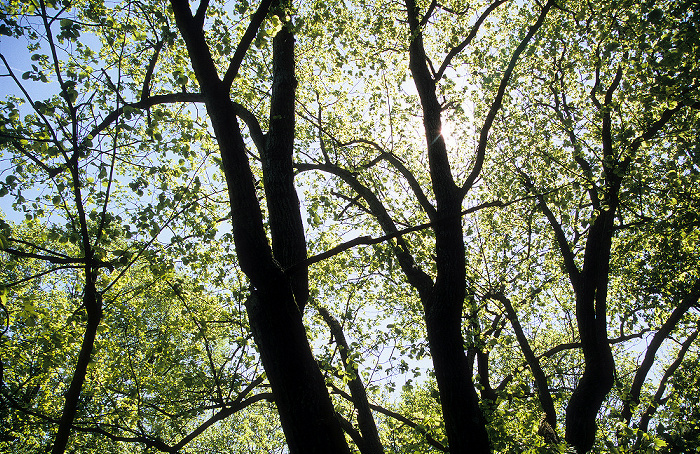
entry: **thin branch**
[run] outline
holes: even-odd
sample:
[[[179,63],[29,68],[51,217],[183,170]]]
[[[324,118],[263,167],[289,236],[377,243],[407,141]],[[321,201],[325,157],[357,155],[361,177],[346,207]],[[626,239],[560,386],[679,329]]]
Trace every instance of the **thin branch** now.
[[[582,346],[581,342],[572,342],[560,344],[537,356],[538,359],[549,358],[563,351],[568,350],[575,349],[583,347]],[[638,338],[642,338],[644,334],[651,329],[646,328],[637,333],[630,334],[617,337],[618,338],[608,339],[608,343],[611,345],[628,341],[632,339]]]
[[[247,399],[243,399],[250,391],[260,384],[263,380],[262,376],[257,378],[246,387],[237,397],[234,402],[225,407],[221,410],[213,415],[190,433],[174,446],[174,450],[178,451],[214,424],[247,407],[262,400],[274,401],[274,397],[272,393],[259,393]]]
[[[648,346],[644,358],[635,375],[629,394],[628,400],[624,402],[622,414],[623,418],[629,423],[632,415],[632,407],[638,404],[642,388],[648,373],[653,365],[657,352],[663,343],[671,334],[688,310],[697,303],[700,298],[700,278],[695,281],[691,289],[688,293],[674,309],[666,321],[655,334]]]
[[[242,105],[233,101],[232,104],[236,115],[244,121],[247,126],[251,137],[256,147],[261,154],[264,150],[265,142],[265,135],[262,131],[260,124],[256,116],[250,111]]]
[[[148,65],[142,88],[141,93],[141,99],[144,100],[148,98],[150,94],[150,84],[158,58],[164,44],[164,40],[161,40],[157,42],[154,49],[154,53],[151,58]]]
[[[447,452],[449,451],[447,447],[438,441],[430,434],[426,428],[421,425],[398,413],[375,404],[370,404],[371,409],[397,420],[412,428],[425,437],[426,441],[432,446],[440,451]],[[336,386],[332,384],[330,385],[334,392],[350,402],[353,401],[352,397],[346,392],[336,387]]]
[[[493,101],[480,132],[480,136],[476,156],[474,167],[461,188],[461,192],[464,196],[472,187],[480,173],[484,162],[489,132],[502,103],[503,98],[513,72],[520,56],[527,47],[530,41],[542,25],[547,14],[556,1],[549,0],[542,10],[536,22],[529,30],[514,52],[508,65],[502,77],[496,96]]]
[[[438,4],[437,0],[432,0],[430,5],[428,7],[423,17],[420,21],[420,26],[424,26],[427,24],[431,17],[433,12]]]
[[[71,258],[68,255],[50,250],[32,243],[22,240],[11,237],[7,240],[13,243],[18,243],[48,253],[53,255],[51,256],[56,256],[66,258]]]
[[[8,253],[19,257],[32,258],[45,261],[56,264],[68,264],[72,263],[79,264],[83,264],[86,260],[83,258],[59,257],[32,253],[21,250],[8,248],[2,250]]]
[[[374,238],[367,236],[358,237],[336,246],[322,253],[310,257],[305,260],[286,269],[285,272],[290,272],[294,270],[298,267],[305,266],[330,258],[356,246],[361,245],[369,245],[378,244],[396,238],[400,237],[406,234],[430,228],[447,219],[442,219],[422,224],[400,230]],[[461,212],[460,217],[465,215],[485,208],[494,207],[504,207],[524,199],[518,199],[507,203],[499,201],[486,202]]]
[[[51,134],[53,139],[53,143],[61,152],[67,161],[67,156],[66,152],[63,148],[61,142],[56,135],[54,130],[46,117],[36,105],[35,101],[33,99],[29,94],[23,84],[19,81],[11,67],[3,55],[0,52],[0,58],[3,62],[10,76],[18,87],[22,92],[26,99],[32,107],[33,110],[39,115],[47,129]]]
[[[136,109],[145,109],[159,104],[195,102],[203,102],[204,99],[201,93],[172,93],[168,94],[155,95],[139,101],[135,103],[127,103],[111,112],[96,126],[90,131],[88,135],[95,137],[99,134],[123,114],[125,107]]]
[[[338,166],[319,164],[308,164],[302,163],[295,166],[300,171],[317,170],[329,173],[338,177],[351,187],[354,191],[364,199],[372,213],[386,235],[393,235],[397,240],[397,246],[393,248],[400,266],[409,281],[421,295],[426,296],[433,284],[432,279],[427,273],[418,267],[412,255],[408,246],[400,235],[396,235],[398,230],[394,221],[384,205],[375,193],[359,181],[355,174]],[[343,251],[342,250],[316,260],[322,260]],[[306,266],[304,261],[290,267]]]
[[[453,58],[457,56],[464,48],[466,48],[476,36],[480,27],[489,15],[497,8],[508,0],[496,0],[484,11],[473,26],[468,36],[458,45],[450,49],[439,69],[435,75],[435,82],[439,81],[450,64]]]
[[[272,0],[262,0],[258,8],[252,16],[250,22],[235,51],[223,80],[223,88],[228,91],[237,75],[245,55],[258,32],[269,10]]]
[[[643,431],[647,432],[649,422],[661,402],[668,382],[680,365],[681,365],[685,355],[692,344],[698,338],[698,331],[697,329],[683,342],[676,358],[666,371],[661,379],[657,390],[653,398],[651,403],[642,416],[640,420],[639,426]]]
[[[81,265],[64,265],[62,266],[58,266],[30,276],[11,283],[3,284],[6,287],[12,287],[29,281],[43,276],[51,273],[57,271],[64,269],[81,269],[84,267]]]

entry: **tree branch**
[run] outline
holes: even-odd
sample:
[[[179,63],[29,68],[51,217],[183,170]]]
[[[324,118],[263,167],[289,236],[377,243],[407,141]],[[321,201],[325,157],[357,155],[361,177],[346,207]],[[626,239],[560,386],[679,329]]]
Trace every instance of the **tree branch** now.
[[[224,90],[229,91],[234,79],[237,75],[245,55],[258,32],[269,10],[272,0],[262,0],[258,8],[252,16],[249,24],[236,49],[223,79],[223,86]]]
[[[319,305],[316,309],[329,327],[331,333],[337,344],[345,372],[351,377],[348,384],[351,393],[353,405],[357,411],[357,421],[361,434],[360,438],[361,442],[357,446],[363,446],[361,450],[362,454],[383,454],[383,448],[379,436],[376,424],[371,412],[366,390],[359,373],[358,366],[349,358],[350,350],[341,325],[335,317],[325,308]]]
[[[667,339],[683,317],[690,308],[697,303],[700,298],[700,278],[698,278],[688,293],[676,307],[666,321],[655,334],[648,346],[643,360],[636,373],[630,390],[628,399],[624,403],[622,414],[623,418],[629,423],[632,416],[632,408],[638,404],[642,388],[648,373],[652,366],[655,360],[655,356],[662,343]]]
[[[507,317],[510,321],[521,349],[534,377],[540,402],[545,413],[547,421],[556,434],[557,421],[556,412],[549,388],[547,378],[536,355],[534,353],[526,336],[511,302],[506,296],[501,293],[491,293],[484,296],[496,300],[502,303],[505,309]]]
[[[385,415],[397,420],[412,428],[425,437],[426,441],[432,446],[437,449],[444,452],[448,452],[448,448],[433,437],[424,427],[404,416],[398,413],[375,404],[370,404],[371,409]],[[347,400],[351,402],[353,401],[352,397],[346,392],[331,384],[330,385],[334,392]]]
[[[458,45],[452,48],[451,48],[434,77],[436,82],[440,80],[453,58],[457,56],[464,48],[470,44],[477,34],[480,27],[489,15],[497,8],[508,0],[496,0],[483,12],[472,27],[468,36]]]
[[[555,3],[555,0],[549,0],[542,9],[536,23],[529,30],[514,52],[508,65],[502,77],[496,96],[493,101],[480,132],[479,142],[477,148],[476,158],[474,166],[471,172],[465,181],[460,191],[464,196],[471,189],[481,171],[485,157],[487,142],[490,129],[494,121],[496,115],[501,106],[503,97],[513,71],[521,54],[527,47],[529,42],[542,25],[548,12]]]
[[[652,402],[641,417],[639,425],[640,429],[646,432],[648,429],[649,422],[661,402],[668,382],[681,364],[685,355],[692,344],[698,338],[698,330],[696,329],[683,343],[674,362],[667,369],[659,383],[658,389],[653,397]]]

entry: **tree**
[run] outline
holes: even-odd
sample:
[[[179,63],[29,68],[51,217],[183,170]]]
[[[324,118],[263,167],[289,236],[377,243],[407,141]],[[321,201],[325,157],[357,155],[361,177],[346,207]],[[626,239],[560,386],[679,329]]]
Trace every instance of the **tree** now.
[[[575,316],[585,367],[566,407],[566,439],[582,453],[591,450],[595,439],[597,414],[615,382],[615,362],[608,332],[610,291],[621,302],[634,297],[616,286],[615,278],[637,271],[625,264],[631,237],[647,236],[674,217],[686,217],[660,201],[658,207],[651,207],[657,190],[651,180],[667,166],[682,166],[690,180],[675,183],[684,188],[690,187],[697,174],[696,166],[683,158],[679,161],[660,153],[669,142],[685,143],[685,135],[697,134],[696,68],[684,58],[698,51],[688,47],[696,17],[685,18],[683,5],[668,3],[664,12],[645,4],[640,12],[637,5],[603,5],[596,9],[562,9],[548,43],[542,46],[528,82],[536,88],[522,87],[513,104],[516,110],[507,113],[509,119],[527,129],[543,131],[541,136],[510,131],[504,147],[516,150],[506,158],[523,190],[537,195],[537,208],[548,222],[575,299]],[[669,315],[662,316],[663,326],[657,331],[637,372],[629,395],[625,397],[623,413],[629,423],[631,403],[639,402],[639,391],[660,344],[697,300],[693,279],[698,270],[691,265],[689,275],[677,275],[675,285],[691,287],[676,297],[683,300]],[[683,260],[685,246],[666,252],[676,259]],[[661,261],[649,266],[651,274],[659,273],[666,265]],[[630,314],[613,309],[622,318],[621,337]],[[572,30],[571,41],[562,38],[562,30]],[[674,30],[672,39],[660,30]],[[659,51],[663,59],[646,54]],[[686,270],[679,260],[672,266]],[[574,187],[553,190],[555,185]],[[631,324],[637,330],[635,312]],[[533,150],[522,155],[523,146]],[[647,164],[661,158],[657,166]],[[562,170],[551,172],[551,165]],[[530,367],[538,368],[530,358]]]
[[[145,26],[131,11],[132,4],[111,10],[108,18],[95,4],[65,5],[41,3],[9,3],[3,16],[6,34],[25,38],[33,51],[31,69],[20,76],[3,53],[4,70],[17,94],[4,101],[0,138],[6,156],[2,194],[14,201],[9,213],[22,213],[23,222],[3,220],[3,309],[6,316],[2,358],[13,367],[3,367],[2,406],[12,423],[3,432],[3,440],[33,451],[51,443],[55,452],[64,452],[72,434],[78,444],[91,442],[90,433],[114,441],[138,442],[169,453],[182,448],[210,424],[271,394],[248,395],[262,382],[250,352],[248,324],[240,320],[240,276],[233,266],[211,268],[226,251],[200,244],[213,238],[222,219],[220,191],[210,185],[203,167],[210,158],[206,136],[195,131],[197,123],[182,112],[173,112],[159,106],[193,99],[190,94],[150,94],[157,58],[169,36],[159,36],[156,42],[122,32]],[[83,27],[98,29],[104,42],[121,43],[100,55],[77,40]],[[162,135],[185,131],[179,138],[197,136],[199,155],[185,142],[163,140]],[[210,290],[229,286],[228,295],[204,294],[204,281]],[[150,55],[146,68],[128,52]],[[221,338],[225,325],[232,338],[224,345]],[[128,103],[123,99],[136,92],[137,101]],[[121,20],[123,31],[114,30],[115,19]],[[202,417],[214,409],[218,412],[208,421]]]

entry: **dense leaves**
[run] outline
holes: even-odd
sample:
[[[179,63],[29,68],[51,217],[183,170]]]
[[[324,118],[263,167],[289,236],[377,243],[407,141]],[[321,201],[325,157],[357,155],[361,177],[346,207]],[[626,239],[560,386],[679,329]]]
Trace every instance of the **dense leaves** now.
[[[697,3],[678,0],[603,2],[390,2],[182,1],[8,0],[0,6],[0,291],[0,448],[13,452],[49,451],[276,452],[693,452],[698,448],[698,340],[700,285],[700,65],[700,12]]]

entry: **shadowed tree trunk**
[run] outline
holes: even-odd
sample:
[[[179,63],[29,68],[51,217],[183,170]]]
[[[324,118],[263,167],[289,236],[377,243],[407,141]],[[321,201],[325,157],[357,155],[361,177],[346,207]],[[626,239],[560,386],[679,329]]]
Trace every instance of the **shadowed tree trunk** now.
[[[420,99],[432,187],[436,203],[435,211],[431,219],[434,223],[436,279],[431,289],[417,287],[423,303],[424,316],[437,384],[440,392],[443,415],[451,453],[490,453],[489,440],[472,377],[472,369],[465,354],[462,333],[462,317],[466,288],[466,264],[461,212],[463,199],[480,174],[485,155],[489,130],[501,105],[504,93],[519,57],[542,24],[547,13],[553,5],[551,1],[544,5],[536,23],[530,28],[514,52],[501,78],[498,90],[481,129],[474,166],[463,185],[457,185],[452,174],[446,146],[442,132],[441,106],[437,97],[436,87],[444,69],[459,48],[467,45],[477,30],[482,20],[502,2],[495,2],[483,13],[470,34],[461,45],[450,52],[438,72],[431,71],[423,42],[422,28],[429,17],[422,18],[414,0],[405,0],[412,39],[409,45],[409,67]]]
[[[619,66],[610,85],[604,93],[602,100],[598,99],[599,79],[590,93],[591,101],[601,114],[600,136],[602,148],[603,186],[589,189],[588,194],[595,217],[589,229],[584,249],[583,263],[580,269],[576,263],[574,254],[561,225],[548,206],[544,197],[539,196],[539,206],[552,228],[562,256],[563,264],[575,294],[576,318],[584,361],[584,372],[572,394],[566,409],[565,430],[566,441],[580,453],[586,453],[592,449],[597,431],[596,416],[614,382],[615,363],[607,334],[607,300],[612,242],[616,229],[615,218],[620,204],[619,195],[622,182],[628,171],[632,158],[643,142],[652,139],[684,105],[680,103],[672,109],[665,109],[657,120],[648,125],[644,133],[633,140],[623,152],[614,149],[612,107],[615,93],[621,84],[623,72]],[[574,159],[585,174],[591,173],[591,165],[580,155]],[[568,130],[573,144],[577,139],[573,130]],[[522,175],[527,184],[532,188],[526,175]]]
[[[246,303],[250,323],[275,400],[290,452],[302,454],[349,453],[348,448],[322,376],[310,349],[302,319],[302,311],[308,295],[308,282],[305,268],[296,268],[291,276],[284,274],[284,268],[306,258],[305,243],[298,202],[293,182],[292,149],[294,138],[294,92],[297,84],[294,75],[294,37],[288,30],[281,2],[274,2],[272,10],[285,24],[273,40],[273,84],[269,131],[264,141],[257,140],[263,163],[265,189],[270,215],[272,250],[267,240],[253,176],[247,158],[245,145],[236,116],[237,110],[230,98],[229,89],[246,49],[250,42],[241,42],[223,81],[219,78],[202,29],[206,1],[202,3],[194,17],[186,0],[171,0],[178,27],[186,43],[193,68],[199,83],[221,154],[231,207],[234,240],[240,266],[250,280],[250,295]]]

